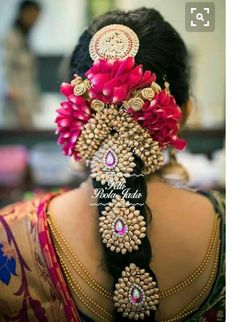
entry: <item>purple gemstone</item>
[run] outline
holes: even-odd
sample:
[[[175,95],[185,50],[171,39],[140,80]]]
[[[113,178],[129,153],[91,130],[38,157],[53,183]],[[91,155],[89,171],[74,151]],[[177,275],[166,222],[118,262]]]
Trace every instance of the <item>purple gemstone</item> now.
[[[120,236],[124,236],[122,235],[126,234],[127,230],[125,225],[121,219],[118,219],[115,224],[114,227],[115,233],[119,235]]]
[[[142,301],[143,300],[143,296],[141,290],[136,286],[132,286],[130,293],[130,300],[132,304],[140,304]]]
[[[107,153],[105,157],[105,165],[110,168],[111,167],[113,167],[115,165],[116,161],[116,156],[114,152],[110,149]]]

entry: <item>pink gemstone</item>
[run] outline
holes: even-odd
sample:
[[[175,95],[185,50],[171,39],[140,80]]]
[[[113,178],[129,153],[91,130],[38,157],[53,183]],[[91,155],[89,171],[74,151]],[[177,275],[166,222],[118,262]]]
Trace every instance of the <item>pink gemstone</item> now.
[[[105,160],[105,165],[108,167],[113,167],[115,165],[116,161],[115,153],[111,150],[109,150],[106,155]]]
[[[119,235],[119,236],[123,236],[127,231],[126,227],[122,220],[120,219],[118,219],[115,224],[114,227],[115,233]]]
[[[133,286],[130,293],[130,300],[132,304],[140,304],[142,302],[143,298],[142,292],[141,291],[137,286]]]

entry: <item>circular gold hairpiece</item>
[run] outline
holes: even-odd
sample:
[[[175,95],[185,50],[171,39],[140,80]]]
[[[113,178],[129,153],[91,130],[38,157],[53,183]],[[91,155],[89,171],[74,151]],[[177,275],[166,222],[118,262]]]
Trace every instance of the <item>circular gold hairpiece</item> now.
[[[103,27],[95,33],[90,42],[89,47],[89,51],[91,58],[95,61],[102,59],[110,60],[121,59],[125,59],[130,56],[135,57],[138,51],[139,47],[139,40],[136,34],[133,30],[126,26],[119,24],[114,24]]]

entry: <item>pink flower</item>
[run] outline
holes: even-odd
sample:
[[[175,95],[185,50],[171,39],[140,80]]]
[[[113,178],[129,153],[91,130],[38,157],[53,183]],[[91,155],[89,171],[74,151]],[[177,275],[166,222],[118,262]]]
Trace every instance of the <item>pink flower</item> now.
[[[57,116],[55,121],[57,124],[58,143],[63,145],[64,154],[69,155],[73,155],[77,159],[81,158],[75,150],[76,142],[84,128],[85,124],[89,121],[94,110],[90,109],[91,102],[95,99],[101,101],[105,104],[112,104],[121,105],[125,99],[127,102],[135,90],[146,88],[151,86],[152,82],[156,80],[156,76],[149,71],[143,71],[142,65],[135,65],[134,57],[130,57],[125,60],[118,60],[112,61],[100,60],[94,63],[90,69],[85,74],[88,79],[90,88],[85,95],[74,95],[74,88],[78,79],[71,83],[63,83],[60,89],[61,93],[65,95],[67,99],[61,103],[61,107],[57,111]],[[171,145],[180,150],[186,147],[186,142],[177,136],[180,121],[182,114],[180,107],[176,103],[174,97],[170,95],[164,90],[155,94],[154,98],[150,101],[146,100],[141,110],[137,111],[129,108],[127,112],[144,128],[149,132],[153,139],[159,142],[161,148],[165,148],[167,145]]]
[[[106,104],[121,104],[123,100],[128,99],[133,90],[145,87],[150,86],[152,82],[156,80],[156,76],[149,71],[144,72],[141,65],[135,65],[135,61],[133,57],[130,57],[125,60],[116,60],[112,62],[111,61],[101,60],[93,64],[93,66],[87,71],[85,75],[89,79],[91,83],[91,87],[89,93],[91,99],[96,99],[100,100]]]
[[[59,134],[58,143],[63,145],[63,150],[65,155],[76,155],[75,148],[75,144],[83,129],[85,124],[87,123],[91,116],[90,110],[85,100],[82,96],[75,96],[73,93],[73,86],[67,83],[63,83],[60,89],[63,94],[67,96],[67,100],[61,103],[61,107],[57,111],[58,114],[55,121],[57,125],[57,129],[56,133]]]
[[[140,111],[135,111],[129,108],[127,112],[131,114],[136,121],[144,128],[148,130],[151,136],[159,143],[161,148],[165,148],[169,144],[177,149],[181,150],[186,147],[186,141],[183,140],[177,137],[177,133],[179,129],[179,124],[182,114],[180,107],[177,105],[173,96],[168,94],[164,89],[160,93],[156,94],[152,101],[146,101]]]
[[[74,85],[73,87],[70,83],[65,83],[65,82],[61,84],[60,89],[61,94],[62,94],[67,97],[73,94],[73,89]]]

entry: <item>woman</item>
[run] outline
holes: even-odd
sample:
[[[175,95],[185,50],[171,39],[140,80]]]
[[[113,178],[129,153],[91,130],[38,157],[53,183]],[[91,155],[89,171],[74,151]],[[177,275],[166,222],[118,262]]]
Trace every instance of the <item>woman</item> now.
[[[5,72],[7,84],[7,92],[6,113],[7,126],[32,127],[33,119],[33,112],[38,109],[38,105],[39,95],[37,87],[36,72],[36,60],[29,45],[29,36],[31,31],[39,16],[41,8],[37,2],[29,0],[25,0],[20,3],[16,19],[13,27],[10,29],[5,38]]]
[[[67,97],[57,112],[58,142],[63,145],[64,153],[73,156],[79,163],[89,167],[91,171],[90,177],[77,189],[62,194],[50,194],[34,200],[9,206],[1,212],[1,262],[0,279],[2,280],[0,301],[1,321],[125,321],[132,320],[155,321],[224,321],[224,232],[223,201],[217,193],[199,193],[171,186],[162,177],[170,177],[172,170],[180,172],[180,165],[172,160],[163,166],[163,150],[168,147],[183,149],[187,143],[178,137],[179,124],[187,118],[189,103],[189,78],[186,47],[177,32],[153,9],[143,8],[129,12],[117,11],[108,13],[94,21],[82,35],[73,53],[71,60],[71,83],[63,83],[60,91]]]

